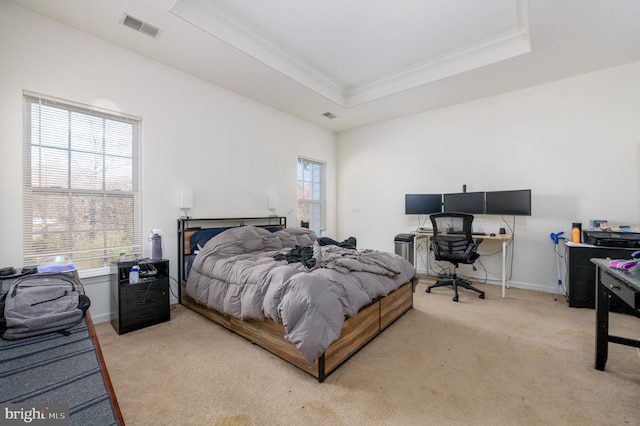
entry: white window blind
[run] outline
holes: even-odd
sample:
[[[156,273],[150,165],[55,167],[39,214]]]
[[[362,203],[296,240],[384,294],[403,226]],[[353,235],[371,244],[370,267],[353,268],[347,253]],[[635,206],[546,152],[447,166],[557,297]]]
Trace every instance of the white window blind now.
[[[139,164],[140,119],[29,93],[24,94],[24,174],[23,178],[24,198],[24,250],[23,257],[24,265],[37,265],[50,256],[68,256],[78,269],[104,268],[121,253],[141,253],[142,241],[140,229],[141,207]]]
[[[298,208],[298,217],[301,221],[308,222],[311,230],[315,231],[318,236],[322,236],[323,232],[326,228],[325,219],[325,168],[325,164],[320,162],[299,157],[298,160],[298,184],[297,188]]]

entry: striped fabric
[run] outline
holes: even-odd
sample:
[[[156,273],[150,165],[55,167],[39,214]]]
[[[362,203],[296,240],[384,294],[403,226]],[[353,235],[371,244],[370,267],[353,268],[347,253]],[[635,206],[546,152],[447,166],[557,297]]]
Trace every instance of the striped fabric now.
[[[115,409],[107,388],[94,343],[91,337],[86,317],[81,323],[63,332],[55,332],[29,338],[12,341],[0,340],[0,396],[0,403],[65,404],[69,405],[70,425],[118,425]]]

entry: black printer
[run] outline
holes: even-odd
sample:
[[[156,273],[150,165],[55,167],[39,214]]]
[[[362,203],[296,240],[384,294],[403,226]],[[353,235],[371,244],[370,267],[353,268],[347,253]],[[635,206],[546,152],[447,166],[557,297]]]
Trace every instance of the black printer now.
[[[640,233],[621,231],[603,231],[583,230],[583,243],[599,246],[629,248],[640,248]]]

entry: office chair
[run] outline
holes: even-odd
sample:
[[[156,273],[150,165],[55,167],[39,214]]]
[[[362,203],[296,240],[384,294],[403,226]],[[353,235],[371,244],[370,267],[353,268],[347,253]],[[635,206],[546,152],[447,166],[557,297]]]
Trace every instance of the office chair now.
[[[455,268],[451,279],[439,280],[433,285],[427,287],[426,292],[430,293],[432,288],[444,286],[453,286],[454,294],[453,301],[457,302],[459,298],[458,287],[462,287],[479,293],[479,298],[484,299],[486,293],[474,287],[468,282],[458,278],[456,273],[459,264],[473,264],[479,256],[477,249],[482,239],[473,240],[472,227],[474,216],[470,214],[449,212],[430,214],[433,230],[433,236],[430,241],[435,260],[451,262]]]

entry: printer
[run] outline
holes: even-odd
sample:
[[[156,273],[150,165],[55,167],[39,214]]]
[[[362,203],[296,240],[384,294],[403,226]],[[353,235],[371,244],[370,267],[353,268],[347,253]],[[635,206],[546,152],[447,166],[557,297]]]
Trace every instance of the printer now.
[[[627,248],[640,248],[640,233],[623,231],[583,230],[583,243],[599,246]]]

